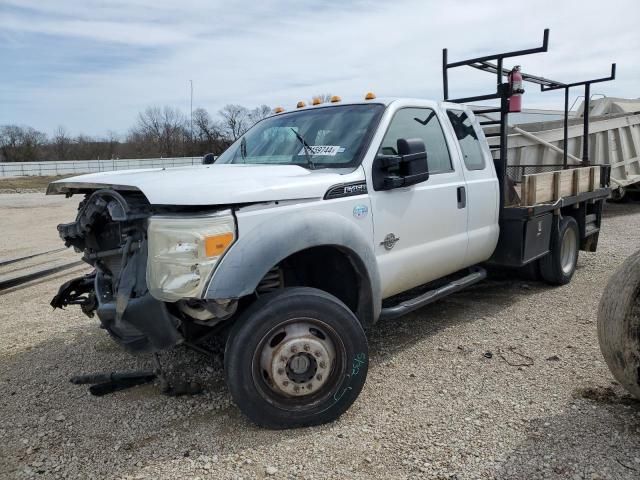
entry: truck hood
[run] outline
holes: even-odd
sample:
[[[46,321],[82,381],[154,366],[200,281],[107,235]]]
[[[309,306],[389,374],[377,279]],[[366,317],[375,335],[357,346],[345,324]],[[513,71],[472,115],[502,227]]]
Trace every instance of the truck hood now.
[[[83,175],[52,182],[48,187],[47,194],[60,194],[84,192],[106,188],[118,190],[137,190],[142,192],[151,204],[164,205],[213,205],[247,203],[270,201],[320,198],[334,185],[350,182],[365,180],[362,166],[345,174],[345,170],[310,170],[294,165],[275,165],[213,164],[196,166],[115,171]]]

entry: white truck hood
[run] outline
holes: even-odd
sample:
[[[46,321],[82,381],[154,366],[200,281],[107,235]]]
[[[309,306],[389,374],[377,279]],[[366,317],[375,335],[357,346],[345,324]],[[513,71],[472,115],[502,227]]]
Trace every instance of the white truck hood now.
[[[208,165],[168,168],[161,168],[107,172],[83,175],[52,182],[48,187],[47,194],[61,194],[105,188],[111,188],[119,190],[139,190],[145,195],[151,204],[166,205],[212,205],[246,203],[281,200],[321,198],[331,186],[365,179],[362,166],[348,173],[322,169],[312,171],[299,166],[289,165],[277,165],[213,164]]]

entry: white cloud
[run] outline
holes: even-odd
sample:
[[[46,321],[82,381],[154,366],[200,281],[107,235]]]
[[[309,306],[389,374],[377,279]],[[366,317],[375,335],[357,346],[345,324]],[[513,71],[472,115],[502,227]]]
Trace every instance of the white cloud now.
[[[372,90],[381,95],[416,96],[441,99],[441,48],[449,47],[451,61],[477,54],[539,45],[544,27],[551,27],[550,53],[518,59],[524,70],[567,81],[607,75],[612,61],[619,62],[618,80],[593,89],[611,96],[640,96],[640,68],[638,64],[640,3],[635,0],[608,1],[606,8],[594,0],[560,2],[548,0],[524,3],[500,2],[397,0],[393,2],[347,2],[311,3],[289,0],[275,0],[249,3],[188,0],[177,3],[146,0],[107,4],[93,0],[54,1],[8,0],[8,14],[0,16],[0,28],[13,43],[35,33],[93,42],[96,57],[101,55],[100,45],[117,45],[125,51],[142,47],[145,54],[121,64],[83,71],[81,67],[54,75],[42,85],[14,83],[10,76],[0,79],[0,100],[28,99],[0,112],[0,123],[15,122],[30,124],[47,131],[62,123],[72,130],[98,134],[110,129],[122,132],[132,124],[138,111],[150,104],[168,104],[187,109],[190,78],[195,82],[195,104],[214,111],[227,103],[283,105],[288,107],[319,92],[332,92],[348,98]],[[452,74],[452,96],[493,89],[491,76],[460,70]],[[525,95],[525,106],[561,107],[559,94],[541,94],[532,84]]]

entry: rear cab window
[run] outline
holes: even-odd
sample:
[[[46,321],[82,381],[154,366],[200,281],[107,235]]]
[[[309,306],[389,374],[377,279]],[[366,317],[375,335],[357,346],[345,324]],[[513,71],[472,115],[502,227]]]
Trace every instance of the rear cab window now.
[[[476,130],[474,124],[465,112],[461,110],[447,110],[447,115],[450,121],[459,144],[463,155],[464,164],[468,170],[482,170],[486,167],[486,163],[483,150]]]

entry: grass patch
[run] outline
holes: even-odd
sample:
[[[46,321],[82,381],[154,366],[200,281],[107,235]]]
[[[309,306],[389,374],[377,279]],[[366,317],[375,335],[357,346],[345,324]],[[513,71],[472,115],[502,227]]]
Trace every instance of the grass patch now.
[[[44,190],[50,182],[69,177],[67,176],[26,176],[22,177],[12,177],[0,178],[0,190],[10,190],[33,189]]]

